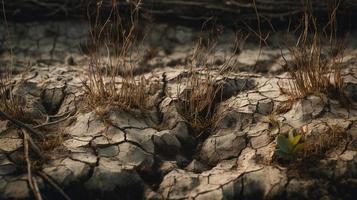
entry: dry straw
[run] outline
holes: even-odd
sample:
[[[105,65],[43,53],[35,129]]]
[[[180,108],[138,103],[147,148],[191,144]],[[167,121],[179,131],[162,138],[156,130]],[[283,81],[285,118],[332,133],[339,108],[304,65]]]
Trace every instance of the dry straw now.
[[[104,22],[101,22],[101,4],[96,4],[96,17],[90,27],[91,41],[94,49],[90,52],[90,57],[88,81],[84,82],[84,86],[86,94],[86,101],[91,108],[95,110],[100,110],[110,105],[115,105],[125,110],[135,109],[139,109],[143,110],[147,109],[146,100],[149,91],[152,86],[150,82],[144,76],[140,77],[135,77],[132,56],[137,39],[137,32],[139,20],[139,14],[141,1],[136,2],[132,2],[132,9],[128,24],[124,24],[117,5],[113,3],[110,13]]]

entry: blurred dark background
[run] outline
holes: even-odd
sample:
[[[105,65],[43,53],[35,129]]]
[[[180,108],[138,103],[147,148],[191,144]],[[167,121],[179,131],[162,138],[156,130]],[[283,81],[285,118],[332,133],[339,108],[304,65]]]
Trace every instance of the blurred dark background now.
[[[109,13],[112,7],[116,6],[124,16],[130,16],[130,12],[137,3],[140,3],[140,14],[142,21],[151,23],[156,22],[162,22],[200,28],[203,22],[210,18],[214,17],[215,23],[233,27],[235,26],[248,25],[255,29],[259,21],[259,26],[264,29],[285,29],[289,26],[299,23],[302,15],[307,11],[314,14],[320,24],[327,24],[330,20],[331,16],[336,16],[339,26],[338,30],[341,31],[355,29],[357,25],[353,20],[357,18],[357,0],[141,0],[67,0],[3,0],[6,15],[8,20],[24,22],[25,21],[77,19],[88,19],[99,6],[102,13]]]

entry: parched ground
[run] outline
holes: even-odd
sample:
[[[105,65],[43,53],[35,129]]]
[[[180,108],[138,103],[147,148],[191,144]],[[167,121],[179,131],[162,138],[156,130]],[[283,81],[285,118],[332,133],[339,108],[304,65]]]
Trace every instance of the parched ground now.
[[[192,45],[199,32],[185,27],[172,27],[162,24],[154,25],[139,53],[155,48],[155,56],[139,67],[137,72],[167,88],[166,95],[156,102],[152,112],[143,113],[136,110],[124,111],[114,107],[106,107],[105,120],[93,110],[86,109],[83,100],[83,81],[87,79],[88,57],[86,53],[87,22],[39,22],[13,25],[11,29],[15,64],[14,93],[20,95],[26,101],[24,118],[29,118],[37,124],[43,124],[36,129],[46,134],[47,140],[42,141],[43,161],[33,164],[33,171],[44,199],[63,199],[59,192],[41,173],[45,174],[72,199],[355,199],[357,195],[357,48],[356,33],[352,33],[346,40],[347,48],[344,54],[343,64],[344,90],[350,102],[346,105],[322,95],[311,95],[293,102],[281,90],[290,80],[284,68],[285,61],[281,56],[294,41],[294,36],[275,32],[267,42],[271,45],[260,50],[258,44],[247,41],[239,55],[234,56],[235,62],[221,71],[222,64],[232,55],[234,36],[233,32],[226,30],[221,37],[215,55],[211,57],[211,74],[215,74],[218,82],[223,82],[224,100],[217,105],[218,120],[211,129],[206,130],[205,137],[194,137],[193,129],[177,109],[176,100],[179,81],[188,77],[188,71],[185,67],[192,53]],[[29,187],[23,155],[23,141],[21,132],[8,121],[4,120],[0,122],[0,199],[34,199]],[[304,141],[313,143],[321,152],[313,152],[292,162],[280,161],[274,154],[276,147],[276,137],[279,133],[301,127],[305,130]],[[0,30],[1,65],[7,62],[8,51],[4,47],[4,30]],[[283,125],[278,130],[273,121],[280,121]],[[331,126],[339,130],[335,133],[330,133]],[[31,150],[29,155],[38,160]]]

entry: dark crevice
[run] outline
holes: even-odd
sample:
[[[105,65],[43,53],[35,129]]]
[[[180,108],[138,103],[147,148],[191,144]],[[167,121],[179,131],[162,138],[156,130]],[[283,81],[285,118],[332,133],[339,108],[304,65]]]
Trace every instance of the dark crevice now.
[[[166,94],[167,86],[168,82],[166,78],[166,73],[163,73],[162,76],[162,84],[163,82],[162,88],[159,94],[159,100],[156,105],[155,108],[156,106],[156,110],[158,117],[158,124],[162,124],[163,122],[164,115],[161,111],[160,106],[161,104],[164,100],[166,96]]]
[[[46,111],[47,114],[49,115],[53,115],[57,114],[60,108],[61,107],[66,96],[66,95],[65,91],[67,86],[65,84],[65,86],[61,88],[45,89],[42,91],[41,98],[41,102]]]
[[[96,163],[94,164],[85,164],[89,166],[89,170],[87,174],[82,176],[80,179],[72,183],[68,186],[65,188],[65,192],[73,199],[93,199],[93,197],[88,193],[86,187],[85,189],[85,184],[93,175],[96,167],[100,166],[99,165],[100,158],[96,149],[92,144],[91,146],[92,141],[91,141],[89,146],[90,146],[94,153],[97,158]],[[76,160],[74,159],[70,158],[73,160]]]
[[[163,176],[159,170],[160,163],[161,163],[160,159],[156,156],[154,156],[154,165],[149,168],[142,167],[137,167],[136,170],[139,175],[141,178],[145,183],[148,186],[154,191],[156,191],[159,187],[159,186],[163,179]]]

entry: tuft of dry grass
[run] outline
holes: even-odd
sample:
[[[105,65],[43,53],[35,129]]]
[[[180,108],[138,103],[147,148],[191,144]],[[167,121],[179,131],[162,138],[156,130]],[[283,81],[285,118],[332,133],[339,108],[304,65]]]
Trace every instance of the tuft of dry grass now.
[[[185,118],[193,130],[194,137],[204,137],[208,129],[213,128],[218,121],[222,119],[223,113],[217,113],[218,106],[226,97],[223,96],[225,80],[220,80],[219,76],[223,73],[228,73],[234,69],[231,66],[235,64],[234,56],[238,54],[248,36],[249,35],[243,35],[240,31],[236,35],[236,40],[234,41],[233,54],[224,61],[220,68],[215,72],[209,67],[215,65],[214,56],[216,51],[217,41],[217,35],[214,30],[209,29],[208,37],[203,36],[199,38],[193,50],[192,56],[189,60],[188,65],[189,68],[187,77],[183,79],[179,79],[179,83],[177,89],[177,94],[179,94],[177,98],[176,107],[179,114]],[[202,29],[205,27],[207,22],[205,22]],[[224,108],[224,112],[230,108],[226,108]],[[186,88],[181,91],[182,86]],[[212,28],[216,28],[214,24]]]
[[[49,135],[39,141],[39,144],[42,150],[46,152],[51,151],[62,144],[64,140],[64,137],[62,133],[60,133],[53,135]]]
[[[331,63],[323,58],[322,53],[321,47],[318,46],[315,40],[310,47],[295,48],[290,50],[293,60],[294,66],[289,68],[289,72],[293,80],[290,85],[290,89],[289,93],[296,97],[303,97],[312,94],[325,93],[326,95],[329,91],[334,90],[339,91],[343,84],[343,80],[341,77],[341,70],[339,66],[340,64],[337,60],[333,59]],[[333,76],[333,79],[330,77]]]
[[[334,51],[338,50],[338,53],[336,53],[330,57],[325,56],[323,53],[323,48],[321,44],[321,39],[318,34],[316,22],[312,16],[305,14],[303,21],[303,30],[295,47],[290,49],[290,53],[292,57],[292,64],[290,64],[286,61],[288,67],[288,71],[293,80],[289,82],[289,89],[284,92],[290,95],[294,99],[304,97],[311,94],[325,94],[332,98],[338,98],[339,96],[343,96],[342,88],[344,83],[341,74],[342,50],[344,49],[340,46],[336,47],[330,49]],[[312,32],[312,37],[308,34]]]
[[[152,83],[147,79],[143,75],[137,79],[133,78],[135,77],[129,78],[127,77],[122,79],[122,81],[116,84],[116,83],[103,84],[102,86],[94,85],[88,85],[84,83],[86,94],[86,101],[89,106],[94,109],[100,107],[104,107],[108,105],[112,105],[117,106],[125,110],[136,109],[144,110],[149,108],[147,97],[154,86],[154,83]]]
[[[98,110],[97,107],[105,107],[109,105],[115,105],[125,110],[135,109],[139,109],[143,110],[148,108],[146,99],[150,91],[154,85],[143,76],[136,78],[133,72],[133,65],[132,54],[135,49],[135,45],[137,40],[137,33],[141,0],[132,3],[132,9],[128,24],[124,24],[116,4],[113,6],[109,15],[103,23],[101,20],[101,4],[96,4],[96,16],[90,30],[91,38],[92,50],[89,55],[90,57],[88,81],[84,83],[86,101],[91,109]]]
[[[305,156],[312,155],[312,154],[317,155],[318,155],[325,152],[334,147],[342,143],[345,138],[346,140],[346,134],[345,130],[341,127],[337,125],[332,125],[334,126],[329,126],[325,131],[318,134],[317,133],[315,137],[306,138],[306,135],[305,138],[305,143],[304,152]]]
[[[0,110],[15,118],[20,120],[24,119],[24,113],[23,109],[24,105],[23,99],[13,93],[13,85],[12,80],[13,76],[12,72],[13,68],[14,59],[12,43],[11,35],[5,12],[5,6],[3,1],[2,4],[2,12],[5,26],[6,34],[5,32],[6,38],[6,45],[8,46],[9,52],[9,62],[5,65],[7,66],[1,66],[5,68],[5,69],[3,73],[0,72]]]
[[[177,94],[181,94],[178,97],[176,106],[180,115],[184,117],[193,129],[196,137],[200,137],[203,132],[214,124],[218,120],[218,116],[216,113],[217,104],[221,101],[219,99],[222,92],[222,85],[218,84],[216,80],[218,75],[213,75],[209,69],[208,65],[210,55],[214,52],[214,46],[212,45],[203,49],[201,37],[194,49],[190,64],[189,75],[186,79],[180,79],[177,89]],[[186,88],[181,92],[182,85]]]
[[[212,75],[207,74],[202,75],[194,71],[186,81],[186,88],[179,97],[177,106],[179,114],[184,117],[195,131],[198,134],[205,129],[211,126],[217,119],[217,115],[215,114],[216,104],[215,99],[216,101],[219,91],[219,89],[215,86],[214,81]]]
[[[23,99],[13,93],[11,81],[11,72],[6,71],[4,74],[0,74],[0,110],[15,118],[16,119],[23,119],[24,115],[23,106],[24,104]]]

